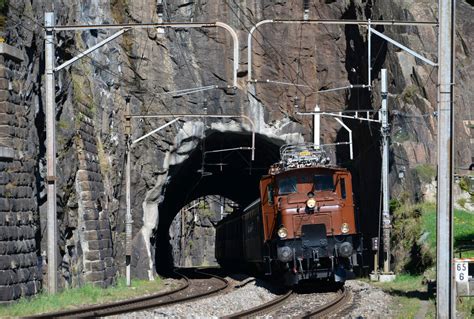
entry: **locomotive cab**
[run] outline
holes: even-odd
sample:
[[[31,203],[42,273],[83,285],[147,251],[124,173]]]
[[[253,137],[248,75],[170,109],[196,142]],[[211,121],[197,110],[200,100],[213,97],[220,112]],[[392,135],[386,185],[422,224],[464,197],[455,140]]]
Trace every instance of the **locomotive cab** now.
[[[344,282],[354,267],[360,263],[362,254],[362,238],[356,228],[351,176],[347,169],[331,165],[323,152],[312,145],[289,145],[281,148],[281,161],[270,168],[268,175],[262,177],[260,184],[260,198],[235,215],[224,218],[216,227],[216,257],[221,265],[237,265],[282,277],[287,285],[293,285],[302,280],[313,279],[323,279],[336,282]]]
[[[353,266],[357,265],[362,251],[361,238],[356,229],[350,172],[343,168],[320,165],[310,167],[294,168],[281,171],[275,171],[262,179],[260,185],[264,239],[268,254],[266,262],[278,265],[267,265],[267,269],[272,269],[284,273],[287,284],[293,284],[305,279],[319,279],[324,278],[339,282],[345,281]]]

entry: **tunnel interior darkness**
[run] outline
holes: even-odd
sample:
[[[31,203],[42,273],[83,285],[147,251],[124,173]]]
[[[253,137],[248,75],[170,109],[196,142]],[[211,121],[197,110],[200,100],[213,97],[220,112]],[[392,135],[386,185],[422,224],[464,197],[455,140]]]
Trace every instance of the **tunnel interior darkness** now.
[[[251,162],[251,150],[239,150],[211,153],[206,152],[225,149],[251,146],[251,134],[239,132],[222,132],[209,130],[196,148],[192,151],[184,162],[170,167],[169,173],[170,179],[164,191],[164,200],[159,206],[159,219],[158,228],[154,239],[155,253],[155,262],[157,273],[168,276],[173,267],[172,247],[169,241],[169,228],[174,218],[181,208],[193,200],[206,195],[220,195],[230,199],[243,207],[250,203],[258,197],[258,186],[261,176],[267,174],[269,166],[279,160],[279,149],[283,141],[269,138],[262,135],[256,135],[255,144],[255,160]],[[206,174],[201,173],[203,167]]]

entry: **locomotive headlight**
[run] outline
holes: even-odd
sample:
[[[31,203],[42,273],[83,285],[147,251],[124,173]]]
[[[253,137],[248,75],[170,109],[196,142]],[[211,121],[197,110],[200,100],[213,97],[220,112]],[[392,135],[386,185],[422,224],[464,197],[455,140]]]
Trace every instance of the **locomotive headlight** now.
[[[341,231],[344,235],[345,234],[349,232],[349,224],[347,223],[343,223],[341,226]]]
[[[314,208],[316,205],[316,200],[313,198],[309,198],[306,202],[306,206],[310,209],[314,209]]]
[[[279,228],[277,232],[278,236],[282,239],[285,239],[287,237],[288,233],[287,229],[283,226]]]

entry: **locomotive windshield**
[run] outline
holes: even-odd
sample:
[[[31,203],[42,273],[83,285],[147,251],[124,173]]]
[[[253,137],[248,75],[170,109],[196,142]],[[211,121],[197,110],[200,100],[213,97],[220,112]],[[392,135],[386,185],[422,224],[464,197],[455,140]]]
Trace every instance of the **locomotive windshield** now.
[[[334,184],[332,175],[314,175],[314,190],[317,191],[333,191],[334,189]]]
[[[288,177],[278,181],[278,186],[279,192],[278,190],[279,195],[292,193],[296,193],[297,191],[297,181],[296,177]]]

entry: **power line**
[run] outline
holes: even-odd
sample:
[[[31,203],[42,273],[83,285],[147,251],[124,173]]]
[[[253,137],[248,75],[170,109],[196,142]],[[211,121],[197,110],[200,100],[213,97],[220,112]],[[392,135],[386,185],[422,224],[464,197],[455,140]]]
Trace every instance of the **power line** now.
[[[259,33],[265,43],[269,45],[278,56],[282,59],[286,60],[289,68],[297,75],[297,71],[292,67],[287,58],[282,55],[273,45],[270,41],[266,40],[266,38],[258,28],[256,31]],[[245,23],[238,14],[232,7],[229,3],[229,0],[226,0],[226,4],[239,21],[241,22],[243,27],[250,33],[250,28],[246,27]],[[243,10],[239,4],[232,0],[235,5],[238,9],[247,19],[250,23],[255,24],[252,18]],[[282,68],[282,70],[289,79],[293,84],[296,84],[292,78],[291,74],[286,74]],[[298,91],[306,98],[308,96],[297,86],[295,86]],[[264,44],[254,37],[254,40],[264,49]],[[307,80],[302,79],[305,84],[313,88],[313,86],[306,81]],[[270,60],[272,60],[277,66],[278,64],[274,59],[269,56]]]
[[[85,57],[91,61],[91,62],[86,61],[86,64],[87,63],[111,75],[115,76],[121,80],[127,80],[120,75],[112,71],[99,62],[88,55],[83,56]],[[36,19],[24,14],[16,8],[8,4],[9,8],[11,8],[22,15],[17,18],[25,17],[31,21],[42,29],[44,29],[44,25],[42,24]],[[70,52],[71,54],[73,53],[77,54],[82,52],[74,48],[69,47],[65,49],[65,51],[70,50],[74,50],[74,52]],[[20,20],[20,22],[19,26],[33,33],[36,33],[36,30],[32,30],[23,25]],[[48,41],[44,38],[44,34],[40,32],[38,33],[37,33],[43,40]]]
[[[99,69],[116,77],[120,80],[129,81],[121,75],[114,72],[110,70],[104,66],[99,62],[88,55],[84,56],[91,61],[82,60],[94,67]],[[27,18],[42,29],[44,29],[44,25],[40,23],[37,19],[24,14],[16,8],[10,5],[8,7],[12,8],[23,16]],[[161,103],[169,113],[176,118],[174,114],[166,104],[167,103]],[[82,53],[78,50],[70,47],[65,49],[65,51],[69,50],[73,50],[75,54]],[[36,32],[25,27],[24,25],[20,24],[21,27],[33,33],[37,33]],[[185,131],[183,126],[180,125],[184,133],[189,137],[189,134]],[[39,31],[38,35],[45,40],[44,35]],[[154,100],[156,96],[154,94],[152,99],[150,102],[150,106]],[[89,94],[88,97],[92,98]]]
[[[21,16],[25,17],[30,20],[34,23],[39,25],[40,27],[44,29],[44,24],[38,22],[36,18],[31,17],[25,14],[17,8],[11,5],[10,1],[6,1],[7,6],[15,11]]]

